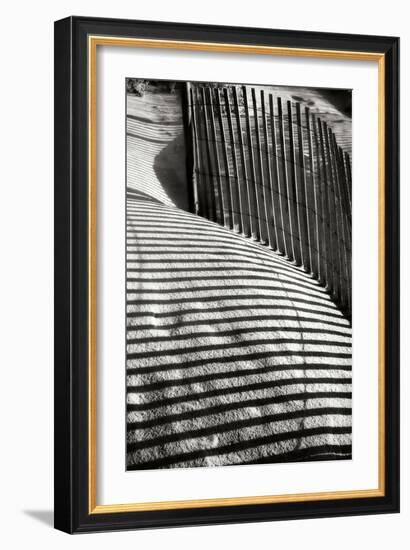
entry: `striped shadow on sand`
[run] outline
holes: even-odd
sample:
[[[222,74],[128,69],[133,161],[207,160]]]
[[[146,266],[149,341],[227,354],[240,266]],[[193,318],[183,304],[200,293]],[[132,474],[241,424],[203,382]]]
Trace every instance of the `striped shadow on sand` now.
[[[351,457],[351,326],[322,287],[301,270],[270,250],[212,222],[142,193],[134,187],[127,195],[127,469],[143,469],[232,465],[236,464],[312,460],[345,459]]]

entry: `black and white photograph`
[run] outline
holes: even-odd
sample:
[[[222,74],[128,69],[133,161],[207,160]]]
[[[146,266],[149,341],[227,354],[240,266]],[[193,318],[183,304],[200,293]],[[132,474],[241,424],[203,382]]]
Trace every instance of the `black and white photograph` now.
[[[346,89],[311,88],[219,82],[184,82],[127,77],[125,84],[126,112],[126,279],[125,300],[126,322],[126,470],[205,467],[309,461],[348,460],[352,458],[352,217],[352,90]]]

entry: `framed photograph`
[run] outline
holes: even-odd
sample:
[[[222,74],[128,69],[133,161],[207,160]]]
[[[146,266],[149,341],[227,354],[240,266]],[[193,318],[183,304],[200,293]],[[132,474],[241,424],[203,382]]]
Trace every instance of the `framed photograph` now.
[[[72,17],[55,23],[55,527],[68,533],[398,512],[399,508],[399,38]]]

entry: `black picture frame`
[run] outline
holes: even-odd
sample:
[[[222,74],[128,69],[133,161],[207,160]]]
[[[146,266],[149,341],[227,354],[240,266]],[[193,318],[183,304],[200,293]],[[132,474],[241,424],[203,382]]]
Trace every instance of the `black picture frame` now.
[[[164,527],[314,518],[366,514],[393,513],[399,511],[399,103],[399,39],[394,37],[369,36],[172,23],[76,17],[69,17],[55,23],[55,417],[55,528],[70,533]],[[384,56],[385,68],[385,175],[385,324],[385,450],[385,494],[379,497],[335,499],[161,510],[90,513],[89,500],[89,329],[89,249],[88,234],[89,212],[88,175],[89,164],[88,91],[88,53],[87,42],[90,35],[216,43],[353,52],[375,52]]]

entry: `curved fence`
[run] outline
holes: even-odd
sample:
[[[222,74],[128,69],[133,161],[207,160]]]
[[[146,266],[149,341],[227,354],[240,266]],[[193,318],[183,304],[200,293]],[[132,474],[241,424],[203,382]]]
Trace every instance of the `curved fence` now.
[[[263,89],[247,86],[213,86],[189,83],[187,87],[188,114],[187,121],[192,148],[191,162],[193,178],[195,213],[263,244],[300,266],[324,285],[334,300],[350,318],[351,311],[351,164],[349,154],[339,146],[334,133],[324,120],[299,103],[277,97]]]

